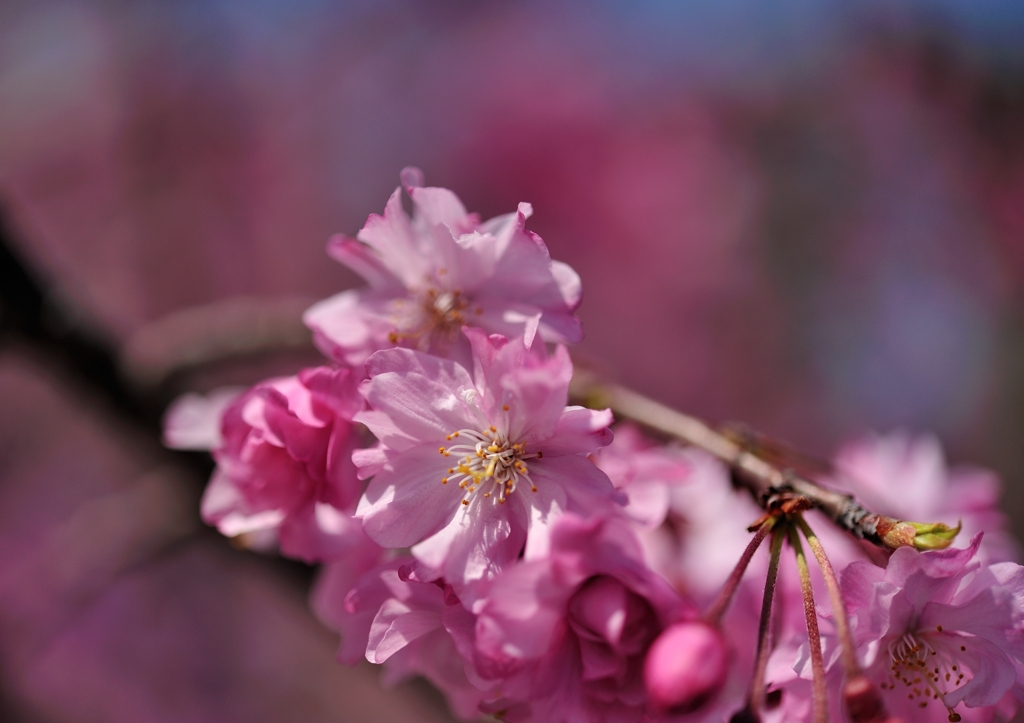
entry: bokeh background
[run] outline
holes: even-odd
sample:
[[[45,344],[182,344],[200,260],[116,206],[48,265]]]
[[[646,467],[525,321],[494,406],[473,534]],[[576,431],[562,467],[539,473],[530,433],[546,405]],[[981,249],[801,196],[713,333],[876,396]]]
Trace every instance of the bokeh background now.
[[[444,721],[443,706],[417,683],[382,695],[373,670],[335,665],[332,638],[305,611],[309,571],[236,550],[200,525],[196,509],[205,463],[161,450],[155,420],[172,395],[316,362],[296,319],[305,304],[358,282],[322,252],[330,233],[355,233],[370,212],[380,212],[404,165],[419,165],[430,184],[451,187],[484,218],[533,202],[532,228],[583,277],[585,339],[579,354],[621,382],[713,421],[739,420],[821,457],[864,430],[934,430],[952,461],[994,467],[1005,481],[1005,507],[1019,536],[1024,532],[1024,3],[1013,0],[801,2],[476,2],[264,0],[2,2],[0,6],[0,207],[8,245],[43,287],[35,326],[16,294],[4,294],[0,356],[0,719],[15,721]]]

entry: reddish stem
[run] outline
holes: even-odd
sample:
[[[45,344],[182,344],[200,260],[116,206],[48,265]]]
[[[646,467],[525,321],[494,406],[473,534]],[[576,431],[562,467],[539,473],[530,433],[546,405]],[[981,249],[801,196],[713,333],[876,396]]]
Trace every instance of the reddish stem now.
[[[828,711],[825,672],[819,631],[811,581],[807,561],[796,528],[790,527],[788,531],[790,543],[795,553],[797,566],[799,573],[812,667],[812,702],[814,723],[828,723]]]
[[[704,619],[709,625],[718,626],[722,618],[733,598],[741,580],[754,554],[773,527],[775,521],[775,517],[768,517],[758,528],[723,587],[718,597],[704,615]]]
[[[856,648],[850,629],[848,616],[842,597],[837,577],[825,551],[819,540],[801,516],[797,516],[796,521],[809,544],[823,575],[833,608],[837,632],[841,644],[843,665],[848,678],[862,673],[856,654]]]
[[[759,626],[757,654],[754,672],[752,678],[749,698],[748,709],[756,713],[763,708],[765,696],[765,677],[768,660],[771,651],[770,638],[770,626],[781,548],[784,534],[782,528],[777,527],[773,529],[769,564],[765,586]]]

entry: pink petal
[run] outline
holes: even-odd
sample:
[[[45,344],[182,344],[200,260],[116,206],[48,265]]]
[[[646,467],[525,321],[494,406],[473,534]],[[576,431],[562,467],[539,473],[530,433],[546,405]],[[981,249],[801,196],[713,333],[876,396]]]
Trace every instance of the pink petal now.
[[[440,225],[446,226],[458,233],[465,225],[468,214],[463,204],[453,192],[447,189],[438,187],[407,187],[407,191],[412,199],[415,206],[417,220],[421,219],[431,226]]]
[[[363,520],[364,529],[369,537],[382,546],[395,548],[408,547],[437,532],[450,522],[461,507],[462,491],[456,484],[443,485],[440,480],[446,476],[448,462],[430,442],[407,450],[395,457],[391,464],[372,479],[357,508],[356,517]]]
[[[405,288],[413,288],[422,282],[423,278],[432,272],[432,263],[413,229],[409,219],[402,208],[401,199],[401,189],[396,189],[387,202],[383,216],[371,215],[358,234],[358,239],[371,247],[391,273],[401,280]]]
[[[610,444],[614,438],[609,426],[614,419],[610,410],[592,410],[577,406],[571,406],[564,409],[551,436],[543,445],[545,456],[558,456],[566,454],[588,454]]]
[[[325,299],[311,306],[303,315],[303,323],[314,332],[314,343],[320,351],[339,362],[360,366],[369,355],[380,347],[379,341],[387,338],[388,329],[380,329],[377,315],[367,314],[363,292],[350,290]]]
[[[529,467],[531,476],[539,490],[545,490],[549,495],[558,489],[563,490],[560,494],[565,506],[561,508],[586,516],[604,512],[618,512],[619,506],[616,491],[607,476],[584,456],[568,455],[550,458],[546,455],[542,460],[533,460]]]
[[[574,628],[579,635],[595,640],[615,644],[621,638],[626,622],[626,601],[627,591],[619,581],[607,576],[595,577],[575,594],[570,604],[569,611]]]
[[[404,293],[405,289],[400,278],[396,277],[391,270],[386,267],[377,254],[373,252],[369,246],[357,240],[339,234],[334,236],[328,241],[327,250],[328,255],[346,266],[358,274],[375,290],[391,292],[395,294]]]
[[[579,275],[569,265],[559,261],[552,261],[552,273],[558,286],[564,301],[570,311],[574,311],[580,305],[582,294],[582,285]],[[572,344],[582,339],[566,339]]]
[[[490,579],[515,562],[525,545],[527,521],[517,505],[500,505],[495,498],[484,498],[478,490],[472,497],[469,505],[456,504],[457,510],[447,525],[432,536],[412,548],[413,555],[425,565],[441,574],[468,603],[474,598],[467,594],[465,586],[475,581]]]
[[[221,432],[221,423],[224,412],[242,393],[243,389],[231,387],[218,389],[206,395],[191,393],[179,397],[169,408],[164,417],[163,425],[164,443],[169,448],[195,450],[213,450],[223,443]]]
[[[1017,679],[1014,664],[998,646],[981,638],[964,639],[957,636],[934,636],[931,642],[940,655],[944,653],[952,659],[958,661],[973,673],[973,678],[946,695],[945,700],[948,705],[955,706],[962,702],[969,707],[994,706],[1014,684]],[[966,647],[966,651],[960,650],[961,646]]]
[[[372,663],[382,663],[417,639],[440,627],[441,623],[439,610],[412,609],[404,602],[391,598],[382,605],[371,625],[366,651],[366,659]]]
[[[372,409],[356,416],[357,421],[364,423],[388,447],[401,450],[427,440],[444,443],[446,435],[461,429],[479,426],[480,421],[461,395],[474,389],[473,383],[465,369],[451,361],[407,349],[392,349],[375,353],[367,362],[367,371],[371,379],[363,385],[362,392]]]

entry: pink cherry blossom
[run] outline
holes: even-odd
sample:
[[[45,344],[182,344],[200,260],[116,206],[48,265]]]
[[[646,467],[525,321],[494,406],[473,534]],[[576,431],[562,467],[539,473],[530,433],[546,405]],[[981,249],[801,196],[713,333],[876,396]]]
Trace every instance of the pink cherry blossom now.
[[[595,452],[592,458],[599,468],[607,474],[616,488],[624,492],[628,500],[624,511],[646,529],[654,529],[663,523],[668,513],[672,487],[684,483],[689,479],[692,468],[681,448],[660,446],[644,437],[634,425],[622,423],[615,426],[615,438],[611,444]]]
[[[968,548],[921,553],[905,547],[894,552],[885,570],[867,562],[853,562],[841,575],[843,594],[868,678],[881,688],[890,713],[907,721],[936,722],[958,719],[973,721],[990,720],[996,705],[1005,704],[1008,692],[1019,694],[1021,664],[1024,654],[1024,567],[1012,563],[980,564],[977,557],[982,535],[976,535]]]
[[[363,532],[349,514],[362,489],[350,456],[359,441],[351,418],[362,406],[351,369],[308,368],[296,376],[268,380],[235,397],[228,405],[224,394],[205,405],[193,396],[172,408],[166,423],[168,442],[193,447],[205,440],[212,444],[217,467],[202,499],[203,518],[227,536],[248,535],[279,541],[283,553],[311,561],[344,553],[354,544],[362,544]],[[211,419],[219,418],[219,434],[213,434]]]
[[[567,509],[587,513],[612,503],[614,490],[607,477],[584,456],[611,441],[610,412],[565,406],[572,366],[563,346],[547,359],[527,350],[521,337],[510,341],[472,329],[465,330],[473,351],[474,375],[456,362],[407,349],[381,350],[367,361],[368,379],[361,388],[370,408],[356,416],[380,439],[381,446],[356,458],[363,469],[378,470],[356,509],[368,535],[384,547],[411,547],[421,565],[461,589],[463,583],[492,576],[519,557],[526,545],[527,557],[544,553],[547,526]]]
[[[411,219],[402,208],[401,189],[395,189],[382,216],[371,215],[356,239],[336,235],[327,246],[330,255],[364,277],[370,288],[343,292],[311,307],[304,317],[319,347],[328,355],[350,365],[361,365],[372,352],[397,345],[435,354],[468,358],[468,348],[459,330],[467,324],[510,337],[525,336],[528,346],[537,332],[547,341],[578,342],[582,337],[581,325],[574,315],[582,294],[579,278],[569,266],[551,259],[542,240],[524,227],[533,210],[529,204],[520,204],[517,212],[482,222],[467,212],[459,199],[447,189],[422,186],[422,176],[418,169],[405,169],[401,178],[415,209]]]
[[[330,564],[318,581],[314,594],[314,608],[325,623],[342,633],[341,661],[353,664],[362,659],[384,666],[384,684],[394,684],[415,675],[425,677],[445,694],[452,709],[458,717],[468,720],[478,718],[481,701],[495,697],[495,683],[481,679],[473,668],[473,641],[476,616],[466,609],[450,587],[441,580],[425,583],[409,579],[405,572],[413,561],[407,557],[399,557],[382,562],[353,579],[351,567],[341,561]]]
[[[487,705],[490,712],[501,713],[506,720],[542,720],[556,723],[642,720],[649,708],[643,681],[643,664],[650,645],[667,626],[683,617],[694,617],[693,607],[643,564],[641,551],[631,527],[620,517],[586,519],[567,513],[554,526],[548,556],[521,563],[494,579],[481,605],[476,627],[477,668],[482,676],[502,680],[502,698]]]

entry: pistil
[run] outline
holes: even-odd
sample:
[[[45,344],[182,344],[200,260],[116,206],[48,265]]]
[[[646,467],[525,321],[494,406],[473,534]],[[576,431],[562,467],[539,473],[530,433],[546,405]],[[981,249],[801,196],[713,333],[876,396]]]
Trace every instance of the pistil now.
[[[495,496],[499,504],[504,504],[510,495],[514,493],[521,483],[528,484],[532,492],[537,492],[537,488],[531,477],[526,460],[542,458],[542,452],[527,452],[525,444],[510,441],[507,420],[501,429],[491,425],[484,431],[469,429],[457,430],[446,436],[447,441],[458,440],[454,445],[439,447],[439,453],[446,457],[456,456],[460,460],[447,470],[447,475],[440,480],[443,485],[455,483],[466,492],[460,503],[468,506],[473,494],[489,482],[491,486],[481,493],[486,499]],[[508,414],[507,404],[503,409]]]

